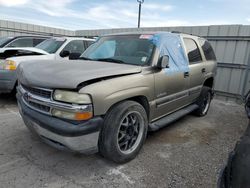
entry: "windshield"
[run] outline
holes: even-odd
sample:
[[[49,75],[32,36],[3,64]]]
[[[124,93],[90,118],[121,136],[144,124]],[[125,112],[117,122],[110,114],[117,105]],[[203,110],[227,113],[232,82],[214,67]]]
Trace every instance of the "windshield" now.
[[[123,36],[113,36],[101,37],[97,42],[92,45],[82,54],[80,58],[85,59],[105,61],[111,62],[128,64],[137,65],[145,65],[149,63],[153,53],[155,45],[147,39],[145,39],[139,35],[125,35],[127,36],[121,35]]]
[[[13,38],[11,37],[0,37],[0,47],[4,47],[1,45],[3,45],[7,42]]]
[[[62,45],[66,40],[67,39],[57,38],[51,38],[53,39],[48,39],[42,42],[36,46],[35,47],[43,50],[51,54],[55,53]]]

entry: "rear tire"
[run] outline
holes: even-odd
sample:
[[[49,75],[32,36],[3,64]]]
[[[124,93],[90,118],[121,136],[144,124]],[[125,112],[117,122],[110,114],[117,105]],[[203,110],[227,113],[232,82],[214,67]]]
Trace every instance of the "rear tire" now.
[[[201,117],[206,115],[209,109],[212,98],[212,91],[210,87],[203,86],[201,93],[196,103],[199,106],[197,110],[194,111],[194,114],[197,116]]]
[[[132,101],[125,101],[120,103],[119,103],[112,108],[106,115],[104,121],[104,125],[101,131],[99,141],[99,151],[102,156],[117,163],[124,163],[129,161],[135,158],[139,152],[142,147],[146,137],[148,128],[148,120],[147,115],[145,110],[139,103]]]

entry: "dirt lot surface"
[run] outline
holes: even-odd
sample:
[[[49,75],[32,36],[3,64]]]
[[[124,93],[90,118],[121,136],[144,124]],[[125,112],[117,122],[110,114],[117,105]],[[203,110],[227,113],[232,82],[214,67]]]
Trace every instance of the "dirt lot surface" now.
[[[202,118],[198,118],[191,115],[185,117],[168,127],[154,133],[149,134],[145,144],[142,150],[137,158],[131,162],[123,165],[117,165],[104,159],[97,154],[88,156],[63,152],[52,148],[43,143],[37,138],[31,135],[20,118],[15,99],[6,95],[0,95],[0,187],[6,188],[9,187],[51,187],[55,188],[60,187],[183,187],[215,187],[220,170],[226,162],[228,154],[232,149],[246,128],[248,122],[243,107],[232,103],[228,103],[214,100],[207,116]]]

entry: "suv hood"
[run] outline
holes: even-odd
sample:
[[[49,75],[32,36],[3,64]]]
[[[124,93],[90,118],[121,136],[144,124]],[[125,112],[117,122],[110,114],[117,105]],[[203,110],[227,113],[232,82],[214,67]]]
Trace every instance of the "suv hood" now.
[[[36,87],[58,89],[62,88],[71,89],[76,89],[81,83],[95,79],[123,75],[133,74],[142,72],[142,67],[138,66],[121,64],[105,62],[96,61],[72,60],[70,61],[63,60],[59,61],[37,61],[35,62],[31,61],[22,63],[18,66],[17,75],[20,83],[32,87]]]

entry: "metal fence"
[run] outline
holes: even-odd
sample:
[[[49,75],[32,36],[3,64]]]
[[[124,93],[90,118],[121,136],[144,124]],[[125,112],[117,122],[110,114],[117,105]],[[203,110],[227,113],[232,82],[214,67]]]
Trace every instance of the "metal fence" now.
[[[16,22],[10,21],[0,20],[0,36],[8,36],[27,35],[35,35],[54,36],[73,36],[75,35],[75,31],[61,29],[50,27],[43,26],[30,24]]]
[[[242,95],[244,95],[250,88],[250,76],[249,72],[250,66],[250,58],[249,54],[250,50],[250,26],[240,25],[219,25],[217,26],[204,26],[182,27],[166,27],[144,28],[137,29],[137,28],[112,29],[92,30],[82,30],[76,31],[76,35],[83,36],[98,36],[106,34],[115,33],[138,31],[177,31],[201,36],[207,38],[211,43],[215,51],[217,57],[218,63],[218,68],[217,75],[215,83],[215,87],[217,98],[222,98],[228,100],[240,101]]]
[[[215,84],[215,88],[218,98],[237,101],[241,99],[241,96],[245,94],[250,87],[250,76],[249,72],[250,66],[250,26],[242,25],[229,25],[207,26],[179,27],[165,27],[143,28],[130,28],[112,29],[90,30],[83,30],[73,31],[29,24],[0,20],[0,36],[4,36],[27,35],[27,34],[57,36],[82,36],[89,37],[100,36],[105,34],[138,31],[177,31],[201,36],[207,38],[211,42],[216,54],[218,62],[218,69]]]

